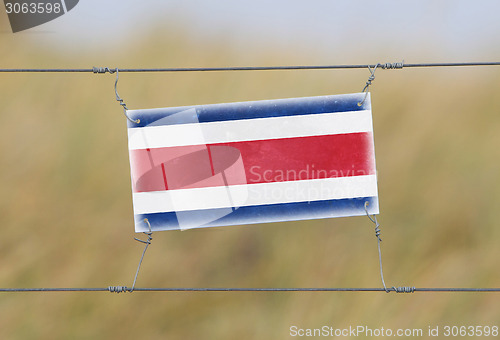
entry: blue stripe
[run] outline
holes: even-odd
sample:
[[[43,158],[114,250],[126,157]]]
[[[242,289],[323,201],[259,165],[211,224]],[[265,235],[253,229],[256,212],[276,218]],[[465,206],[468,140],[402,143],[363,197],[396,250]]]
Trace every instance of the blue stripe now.
[[[155,109],[137,110],[133,110],[128,112],[129,117],[134,120],[141,119],[139,124],[128,122],[128,128],[135,128],[148,126],[163,125],[161,119],[180,112],[195,108],[196,112],[193,111],[192,117],[187,117],[183,114],[181,120],[169,120],[168,124],[183,124],[197,122],[203,123],[210,122],[275,117],[352,111],[367,110],[371,108],[370,101],[366,100],[361,106],[357,105],[363,100],[365,93],[353,94],[298,98],[232,103],[179,107]]]
[[[325,218],[365,215],[364,204],[369,201],[368,211],[371,213],[378,211],[378,197],[365,197],[359,198],[291,203],[240,207],[231,213],[214,221],[198,227],[211,227],[235,225],[262,223]],[[180,229],[178,221],[175,212],[167,212],[165,213],[143,214],[135,215],[136,227],[136,232],[142,232],[147,231],[147,226],[143,221],[146,217],[151,225],[153,231],[166,230],[176,230]],[[220,209],[211,209],[207,210],[199,210],[193,211],[193,215],[202,212],[208,216],[212,214],[215,216],[220,216]]]

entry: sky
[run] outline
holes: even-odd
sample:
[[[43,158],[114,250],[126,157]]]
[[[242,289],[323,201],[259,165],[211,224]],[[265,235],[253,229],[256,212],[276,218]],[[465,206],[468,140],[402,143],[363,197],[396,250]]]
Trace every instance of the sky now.
[[[425,0],[415,1],[393,0],[368,1],[298,0],[265,0],[242,1],[218,0],[207,1],[195,0],[134,0],[107,1],[97,0],[80,0],[79,4],[66,15],[36,28],[15,34],[22,35],[36,35],[36,41],[67,51],[71,51],[112,48],[124,44],[131,46],[139,43],[155,28],[164,29],[163,36],[174,37],[177,32],[171,27],[177,27],[190,33],[192,41],[206,42],[223,40],[242,53],[257,53],[272,47],[277,50],[292,47],[333,57],[349,55],[352,61],[365,62],[364,57],[375,51],[380,55],[395,58],[387,61],[400,61],[406,57],[408,62],[421,61],[408,59],[422,57],[436,61],[498,60],[500,56],[500,21],[498,17],[500,2],[496,0],[449,0],[435,1]],[[312,54],[311,60],[316,60]]]

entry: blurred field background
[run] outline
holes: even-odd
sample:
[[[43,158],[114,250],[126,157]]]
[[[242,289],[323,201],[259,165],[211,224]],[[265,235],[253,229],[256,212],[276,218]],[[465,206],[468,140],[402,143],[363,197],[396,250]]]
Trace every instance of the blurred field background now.
[[[109,285],[131,285],[143,246],[133,240],[134,234],[125,119],[113,96],[114,75],[83,74],[0,74],[0,228],[0,287],[105,287]],[[384,270],[387,286],[446,287],[500,287],[498,208],[500,204],[500,133],[499,67],[471,68],[379,70],[372,87],[372,99],[382,227]],[[0,339],[289,339],[289,326],[313,328],[325,325],[341,328],[360,325],[376,328],[423,328],[440,325],[500,325],[500,294],[450,293],[409,294],[357,293],[155,293],[114,294],[104,293],[0,293]],[[372,223],[365,217],[154,233],[139,276],[137,287],[380,287],[377,247]],[[0,67],[147,67],[324,64],[334,63],[324,55],[302,50],[299,46],[282,49],[269,48],[249,57],[224,40],[193,43],[193,33],[173,23],[152,27],[148,37],[133,45],[124,44],[100,53],[81,51],[64,54],[36,42],[38,34],[19,36],[0,34]],[[140,74],[120,74],[119,92],[130,108],[148,108],[360,92],[368,76],[368,70],[324,71]],[[367,63],[393,61],[383,52],[374,51],[353,62]],[[161,31],[176,30],[176,37],[164,38]],[[1,29],[8,30],[5,16],[0,16]],[[434,61],[427,58],[405,62]],[[342,64],[353,60],[336,60]]]

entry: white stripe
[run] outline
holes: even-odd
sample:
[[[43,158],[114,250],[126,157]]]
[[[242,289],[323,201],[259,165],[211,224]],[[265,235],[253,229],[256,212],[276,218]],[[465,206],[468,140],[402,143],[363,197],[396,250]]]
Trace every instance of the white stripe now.
[[[184,189],[164,191],[133,193],[134,214],[139,214],[206,209],[222,208],[231,207],[228,197],[228,187],[233,198],[236,196],[240,198],[236,206],[246,206],[311,201],[377,196],[377,184],[376,175],[345,177],[284,182],[262,183],[255,184],[189,189]]]
[[[197,145],[243,141],[273,139],[312,136],[364,132],[373,132],[371,110],[356,111],[277,117],[224,121],[193,124],[185,124],[154,126],[128,129],[129,150],[192,145]]]

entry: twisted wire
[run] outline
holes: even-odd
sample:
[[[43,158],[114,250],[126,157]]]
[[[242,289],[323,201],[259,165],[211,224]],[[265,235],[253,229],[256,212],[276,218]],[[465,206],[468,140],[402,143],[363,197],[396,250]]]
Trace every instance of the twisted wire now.
[[[401,62],[389,63],[379,64],[379,68],[380,67],[383,69],[403,69],[401,68],[405,67],[404,60]]]
[[[382,240],[380,236],[381,233],[380,226],[374,214],[372,218],[368,212],[367,208],[370,202],[366,201],[364,205],[364,207],[366,214],[371,221],[375,224],[375,234],[377,238],[378,249],[379,261],[380,274],[382,283],[385,291],[389,294],[390,291],[386,286],[383,273],[382,261],[381,248],[380,244]]]
[[[137,268],[132,287],[129,291],[132,292],[134,291],[137,279],[144,257],[149,245],[151,244],[152,238],[152,232],[151,225],[148,219],[146,218],[145,217],[144,221],[148,226],[148,232],[142,232],[148,237],[146,241],[136,238],[134,238],[135,240],[145,244],[145,248],[144,249],[139,263]]]
[[[114,293],[118,293],[118,294],[123,292],[127,292],[130,290],[125,286],[109,286],[108,289],[109,292]]]
[[[123,100],[119,95],[117,90],[117,86],[119,78],[119,70],[117,67],[116,69],[112,71],[108,68],[98,68],[99,71],[104,70],[102,73],[108,72],[112,74],[112,73],[116,72],[116,78],[114,86],[115,91],[116,99],[123,108],[124,114],[127,119],[131,122],[136,124],[140,123],[140,119],[134,120],[129,117],[127,113],[128,108],[127,107]],[[96,69],[95,66],[94,69]]]
[[[358,106],[362,106],[366,100],[368,95],[368,89],[370,85],[371,87],[372,82],[375,78],[375,72],[377,68],[380,64],[376,64],[372,69],[369,65],[368,68],[371,74],[370,75],[362,91],[362,93],[365,93],[365,95],[362,101],[358,103]]]
[[[367,209],[369,205],[369,203],[367,200],[364,205],[365,212],[371,222],[375,224],[375,235],[377,239],[378,253],[379,257],[379,261],[380,275],[383,286],[384,291],[388,293],[393,291],[397,293],[411,293],[415,292],[416,288],[414,287],[396,287],[392,286],[391,288],[387,288],[385,282],[383,272],[382,260],[381,249],[381,244],[382,240],[380,236],[381,232],[380,225],[377,220],[376,215],[370,216],[370,215]]]
[[[397,293],[414,293],[416,289],[415,287],[392,287],[393,290]]]
[[[103,74],[108,73],[112,74],[118,71],[118,69],[116,68],[100,67],[93,67],[92,70],[93,73],[96,74]]]

